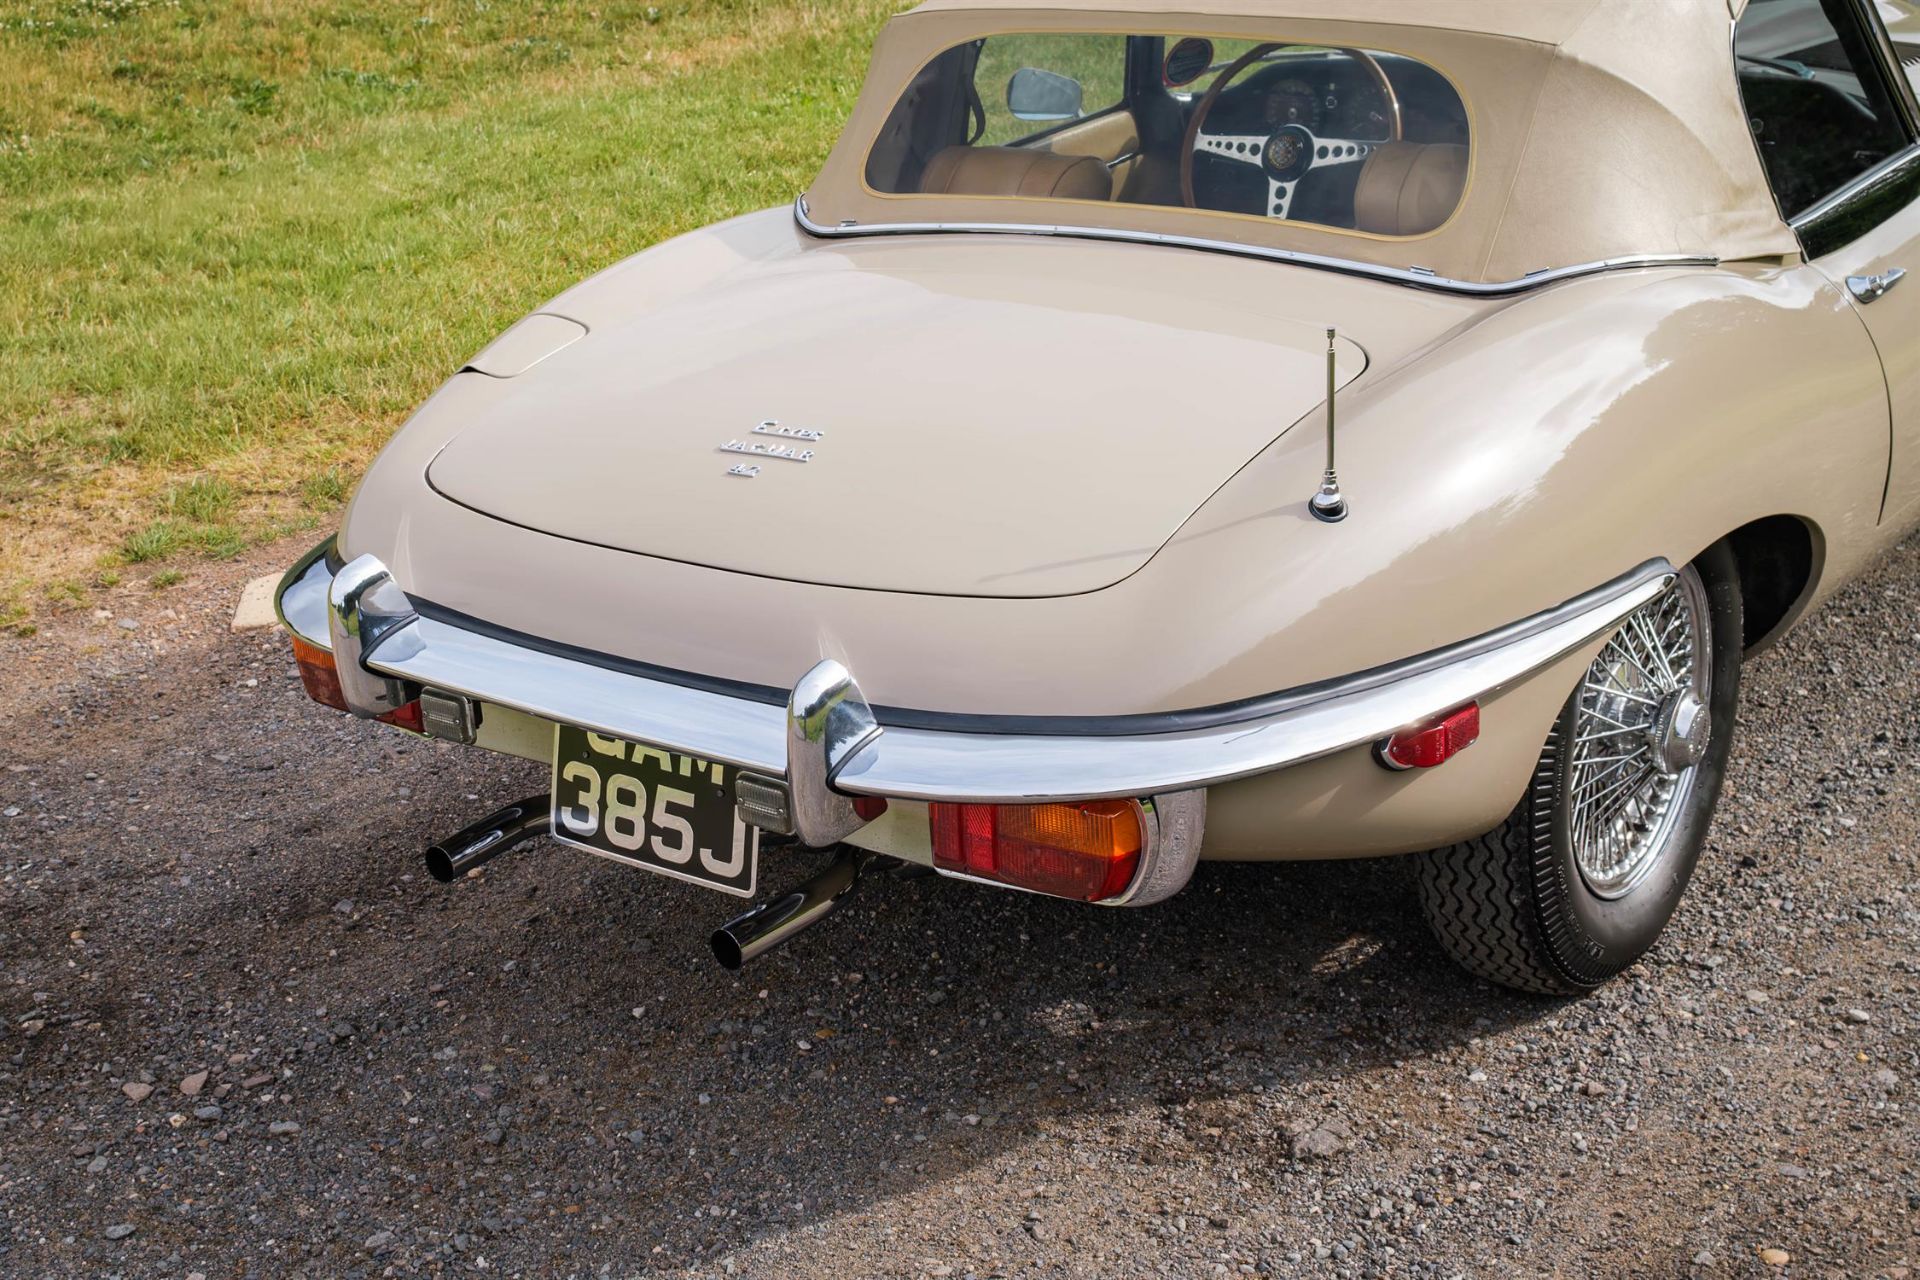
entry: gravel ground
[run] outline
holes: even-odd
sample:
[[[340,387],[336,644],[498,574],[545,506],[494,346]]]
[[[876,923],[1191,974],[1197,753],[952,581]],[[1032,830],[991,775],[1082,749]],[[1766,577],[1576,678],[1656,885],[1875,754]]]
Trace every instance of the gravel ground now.
[[[924,879],[866,885],[843,915],[736,977],[713,965],[703,939],[733,901],[543,843],[444,889],[420,871],[420,848],[481,812],[544,786],[539,767],[409,739],[307,703],[279,636],[226,631],[237,584],[298,550],[283,546],[161,594],[123,588],[113,610],[0,648],[0,1274],[28,1276],[675,1275],[693,1276],[1728,1275],[1906,1276],[1920,1265],[1920,833],[1916,833],[1920,548],[1906,547],[1750,669],[1729,792],[1701,871],[1664,944],[1632,973],[1582,1002],[1523,999],[1463,978],[1428,939],[1400,862],[1202,868],[1190,889],[1165,907],[1109,913]]]

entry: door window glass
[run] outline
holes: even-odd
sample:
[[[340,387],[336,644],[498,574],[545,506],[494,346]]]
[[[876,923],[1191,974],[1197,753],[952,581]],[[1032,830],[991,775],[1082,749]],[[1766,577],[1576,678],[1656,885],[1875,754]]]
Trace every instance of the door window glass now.
[[[1868,34],[1849,0],[1752,0],[1736,27],[1735,51],[1742,94],[1757,146],[1783,213],[1791,219],[1907,146],[1909,138]]]

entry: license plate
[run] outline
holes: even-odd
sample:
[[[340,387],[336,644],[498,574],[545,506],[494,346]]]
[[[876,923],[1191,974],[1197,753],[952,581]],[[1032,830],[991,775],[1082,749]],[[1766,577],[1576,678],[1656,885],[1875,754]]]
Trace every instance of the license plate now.
[[[756,887],[759,829],[741,822],[736,811],[736,772],[731,766],[562,725],[556,730],[552,790],[552,831],[556,839],[638,867],[743,897],[752,897]]]

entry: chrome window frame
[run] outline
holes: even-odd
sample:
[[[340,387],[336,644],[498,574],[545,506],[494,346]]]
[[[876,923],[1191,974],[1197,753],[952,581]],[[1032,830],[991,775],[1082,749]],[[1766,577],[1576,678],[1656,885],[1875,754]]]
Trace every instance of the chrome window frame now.
[[[822,239],[963,233],[1059,237],[1143,244],[1215,252],[1363,277],[1426,290],[1483,298],[1509,297],[1567,279],[1617,270],[1682,267],[1718,267],[1720,258],[1709,255],[1667,254],[1632,255],[1534,271],[1516,280],[1486,282],[1468,281],[1440,276],[1423,267],[1398,268],[1325,255],[1184,235],[1076,225],[984,222],[895,222],[863,224],[850,220],[829,226],[812,220],[803,194],[794,203],[795,224],[806,234]]]
[[[1853,6],[1862,19],[1879,58],[1881,70],[1893,97],[1903,114],[1910,138],[1920,141],[1920,99],[1900,60],[1898,49],[1876,7],[1868,0],[1852,0]]]
[[[1846,247],[1920,199],[1920,141],[1890,156],[1788,222],[1800,241],[1807,260],[1814,262]]]

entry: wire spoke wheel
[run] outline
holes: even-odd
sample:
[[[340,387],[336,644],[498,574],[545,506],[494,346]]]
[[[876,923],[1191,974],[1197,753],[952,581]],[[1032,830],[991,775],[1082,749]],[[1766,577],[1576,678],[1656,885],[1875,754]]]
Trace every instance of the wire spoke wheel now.
[[[1676,572],[1671,588],[1631,613],[1606,637],[1547,727],[1530,785],[1503,822],[1480,836],[1420,855],[1417,864],[1422,906],[1441,946],[1466,970],[1516,989],[1553,995],[1589,991],[1626,969],[1654,946],[1669,922],[1700,860],[1724,778],[1737,712],[1745,631],[1738,564],[1731,543],[1722,539]]]
[[[1630,615],[1592,662],[1580,686],[1567,758],[1570,832],[1574,862],[1589,891],[1602,898],[1617,899],[1631,893],[1657,864],[1689,797],[1708,737],[1712,682],[1710,612],[1700,574],[1688,566],[1668,592]]]

